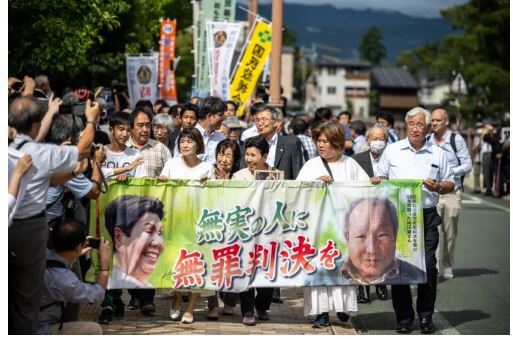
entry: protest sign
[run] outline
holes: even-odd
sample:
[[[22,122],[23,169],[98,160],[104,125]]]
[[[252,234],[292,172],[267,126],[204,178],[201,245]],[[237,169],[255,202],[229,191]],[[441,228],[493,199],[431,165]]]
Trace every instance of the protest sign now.
[[[256,180],[248,181],[209,180],[205,182],[180,180],[162,181],[156,179],[136,178],[124,183],[117,182],[110,185],[108,192],[99,196],[98,215],[93,205],[91,217],[90,234],[102,235],[114,245],[114,255],[109,288],[179,288],[242,291],[250,287],[280,287],[387,283],[385,284],[425,283],[425,271],[421,180],[391,180],[375,186],[367,182],[342,182],[329,185],[318,182]],[[95,255],[89,277],[99,268]]]
[[[207,21],[207,38],[209,58],[210,84],[210,94],[221,98],[229,101],[230,97],[229,87],[230,83],[230,69],[237,41],[242,27],[241,23],[218,22],[212,21]]]
[[[169,105],[173,105],[177,103],[177,97],[174,65],[175,53],[176,27],[176,20],[171,20],[167,19],[161,21],[159,62],[159,77],[160,99],[166,100]]]
[[[195,69],[196,81],[193,95],[196,95],[200,93],[209,93],[210,89],[209,68],[208,64],[207,33],[207,29],[206,20],[234,22],[235,16],[235,10],[236,0],[209,0],[209,1],[200,1],[200,12],[199,19],[195,25],[198,29],[198,37],[195,43],[195,50],[197,54]]]
[[[271,52],[271,25],[259,18],[255,23],[252,33],[245,47],[240,60],[236,67],[231,81],[230,88],[231,99],[238,104],[237,116],[242,117],[246,103],[250,97],[255,87],[265,64]]]
[[[158,95],[157,87],[158,79],[158,53],[154,53],[150,55],[126,55],[127,78],[127,82],[131,108],[134,108],[138,100],[150,100],[153,104],[156,100]]]

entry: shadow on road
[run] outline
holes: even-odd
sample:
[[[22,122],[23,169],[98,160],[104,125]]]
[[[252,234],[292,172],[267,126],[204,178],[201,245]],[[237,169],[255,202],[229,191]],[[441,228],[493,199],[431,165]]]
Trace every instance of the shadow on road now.
[[[470,322],[478,320],[490,318],[490,315],[480,310],[462,310],[460,311],[441,311],[439,312],[443,317],[447,319],[451,326],[455,327],[464,323]]]
[[[497,274],[500,272],[498,271],[485,268],[465,268],[463,269],[454,269],[454,273],[453,271],[455,277],[468,277],[493,274]]]
[[[383,312],[363,314],[358,314],[360,318],[366,326],[369,331],[375,331],[390,330],[395,329],[396,317],[394,311],[390,312]],[[384,328],[385,323],[388,327],[389,324],[393,324],[394,328]]]

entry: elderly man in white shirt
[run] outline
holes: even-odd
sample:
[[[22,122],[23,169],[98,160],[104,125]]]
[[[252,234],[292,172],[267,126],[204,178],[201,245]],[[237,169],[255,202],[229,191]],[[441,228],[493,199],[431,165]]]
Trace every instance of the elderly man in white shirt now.
[[[24,199],[20,200],[12,216],[12,223],[8,231],[9,260],[8,264],[9,274],[8,284],[9,300],[9,334],[36,334],[45,267],[46,255],[46,246],[49,233],[44,211],[46,206],[47,193],[51,177],[58,172],[70,172],[75,175],[73,171],[79,161],[89,156],[95,130],[99,117],[99,107],[96,103],[93,107],[87,100],[85,114],[87,122],[83,135],[76,146],[61,146],[39,143],[35,141],[39,131],[43,114],[36,99],[29,97],[21,97],[14,100],[9,107],[9,125],[17,130],[16,138],[8,147],[31,156],[33,165],[36,171],[27,183]],[[49,109],[59,110],[60,99],[54,99],[49,102]]]
[[[424,229],[424,240],[427,280],[427,283],[418,285],[417,300],[417,310],[422,333],[434,333],[432,317],[436,298],[437,273],[436,262],[436,251],[439,239],[438,228],[442,221],[441,217],[437,213],[436,207],[440,194],[451,193],[454,189],[454,176],[451,171],[445,152],[425,139],[431,124],[431,115],[429,111],[419,107],[415,107],[406,114],[407,138],[401,140],[388,146],[383,153],[377,168],[376,177],[372,178],[370,182],[377,183],[382,179],[423,179],[422,198]],[[409,285],[392,285],[392,298],[397,324],[396,332],[401,333],[410,333],[415,316],[412,301],[412,297]]]
[[[454,264],[458,219],[461,207],[462,176],[468,174],[472,169],[472,162],[464,139],[460,134],[453,132],[449,129],[449,118],[447,112],[443,109],[436,109],[432,113],[431,125],[433,132],[428,139],[445,151],[452,172],[455,178],[455,187],[454,191],[440,197],[437,207],[438,214],[442,217],[443,221],[441,226],[439,244],[437,252],[438,267],[442,274],[443,278],[448,280],[453,278],[452,268]]]

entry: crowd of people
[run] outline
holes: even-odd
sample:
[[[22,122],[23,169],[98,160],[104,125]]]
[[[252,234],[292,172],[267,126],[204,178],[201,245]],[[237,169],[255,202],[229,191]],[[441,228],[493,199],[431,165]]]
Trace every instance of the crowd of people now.
[[[158,257],[162,251],[161,220],[163,211],[158,202],[135,196],[124,197],[126,201],[116,201],[116,208],[105,210],[105,223],[115,247],[115,267],[109,267],[111,252],[108,242],[102,238],[99,244],[100,269],[95,283],[84,282],[83,276],[88,264],[87,255],[92,249],[87,232],[89,204],[106,188],[107,180],[123,181],[130,177],[150,177],[162,180],[183,179],[254,180],[256,170],[280,170],[285,180],[321,181],[327,184],[339,181],[369,181],[376,185],[385,179],[406,178],[423,180],[424,233],[427,283],[419,284],[416,309],[422,333],[432,333],[434,329],[432,321],[438,278],[451,279],[461,199],[462,179],[474,167],[474,176],[482,168],[487,196],[495,186],[496,197],[509,191],[509,141],[498,143],[497,130],[484,127],[472,140],[470,153],[464,138],[450,129],[449,116],[443,108],[430,112],[417,106],[405,114],[406,137],[400,140],[393,127],[394,117],[385,113],[379,114],[374,125],[353,119],[350,112],[345,111],[336,116],[329,108],[320,107],[311,115],[286,116],[281,109],[270,106],[258,97],[252,102],[243,118],[236,117],[237,103],[214,97],[194,98],[188,103],[170,106],[164,101],[140,101],[130,110],[126,94],[115,96],[113,110],[108,112],[105,101],[98,97],[98,93],[83,88],[65,93],[62,100],[53,95],[47,76],[9,80],[9,334],[85,334],[102,333],[98,324],[79,321],[77,304],[102,302],[102,311],[97,322],[105,324],[124,316],[125,309],[138,310],[147,315],[155,313],[155,291],[140,272],[132,272],[124,255],[138,249],[131,248],[129,239],[142,216],[129,211],[131,203],[146,204],[156,216],[151,233],[152,253]],[[194,307],[197,298],[206,297],[208,301],[207,319],[214,320],[219,318],[219,297],[224,301],[223,315],[233,315],[239,303],[243,324],[250,326],[270,319],[268,312],[273,302],[281,302],[279,288],[254,288],[241,293],[177,290],[168,314],[171,320],[193,323]],[[329,312],[334,310],[341,321],[349,321],[348,312],[357,312],[359,303],[369,302],[369,287],[352,285],[304,287],[304,315],[315,316],[314,327],[329,325]],[[391,295],[397,320],[397,333],[410,333],[415,317],[409,285],[391,285]],[[127,306],[122,300],[122,289],[106,289],[109,271],[115,280],[118,272],[129,272],[131,279],[125,287],[132,298]],[[384,300],[390,298],[384,280],[373,279],[378,297]],[[392,260],[384,269],[399,270],[406,266],[398,260]],[[359,264],[353,258],[343,269],[349,274]],[[388,206],[372,203],[376,211],[383,211]],[[377,243],[363,250],[373,252],[381,245]],[[352,236],[352,228],[347,226],[346,239]],[[184,301],[188,304],[181,316],[181,306]],[[397,230],[391,229],[394,244]],[[124,217],[116,214],[125,209]],[[474,190],[482,190],[476,182]],[[381,214],[369,219],[380,219]]]

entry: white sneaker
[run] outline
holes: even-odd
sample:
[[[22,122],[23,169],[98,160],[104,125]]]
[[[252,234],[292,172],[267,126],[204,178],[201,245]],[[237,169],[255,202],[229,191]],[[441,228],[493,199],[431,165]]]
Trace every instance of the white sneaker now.
[[[180,309],[175,309],[177,310],[171,309],[170,310],[170,316],[171,320],[176,321],[178,321],[180,317]]]
[[[447,280],[451,280],[454,276],[451,267],[445,267],[443,271],[443,278]]]
[[[192,324],[194,322],[193,317],[193,315],[191,313],[185,312],[183,316],[182,317],[181,322],[185,324]]]

